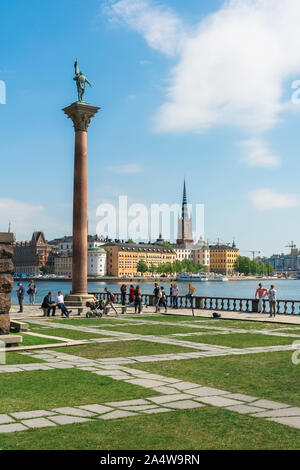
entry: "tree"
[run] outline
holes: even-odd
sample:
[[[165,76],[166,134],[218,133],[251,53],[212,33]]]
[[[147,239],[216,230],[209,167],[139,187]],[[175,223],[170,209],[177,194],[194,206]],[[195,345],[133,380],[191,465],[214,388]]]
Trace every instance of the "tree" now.
[[[145,261],[144,260],[140,260],[137,265],[137,272],[141,273],[142,275],[147,272],[149,271],[148,267]]]
[[[151,271],[152,277],[153,275],[153,274],[157,272],[157,267],[152,263],[149,268],[150,273]]]
[[[134,240],[130,238],[131,239],[128,239],[127,243],[132,244],[134,244]]]
[[[166,241],[164,241],[160,244],[163,246],[169,249],[172,249],[172,247],[170,243]]]
[[[53,267],[45,265],[45,266],[40,267],[40,270],[43,275],[52,274],[54,274],[54,270]]]

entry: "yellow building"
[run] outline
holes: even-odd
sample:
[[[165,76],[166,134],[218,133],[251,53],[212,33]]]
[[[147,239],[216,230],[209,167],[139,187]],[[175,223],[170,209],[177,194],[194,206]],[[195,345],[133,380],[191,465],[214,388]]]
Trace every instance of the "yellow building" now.
[[[176,258],[176,254],[174,250],[158,245],[122,243],[112,242],[104,245],[103,247],[107,252],[107,274],[118,277],[131,276],[137,274],[137,265],[140,260],[144,260],[149,267],[153,264],[153,265],[157,266],[165,263],[174,262]]]
[[[212,245],[209,247],[210,251],[210,272],[220,273],[226,275],[232,275],[234,271],[234,266],[237,259],[239,255],[239,250],[235,246],[221,245]]]

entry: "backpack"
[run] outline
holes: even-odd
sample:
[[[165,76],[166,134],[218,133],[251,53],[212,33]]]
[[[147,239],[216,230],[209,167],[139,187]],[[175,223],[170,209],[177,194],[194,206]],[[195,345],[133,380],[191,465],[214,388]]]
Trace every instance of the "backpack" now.
[[[113,303],[115,296],[115,295],[111,293],[110,295],[110,299]]]

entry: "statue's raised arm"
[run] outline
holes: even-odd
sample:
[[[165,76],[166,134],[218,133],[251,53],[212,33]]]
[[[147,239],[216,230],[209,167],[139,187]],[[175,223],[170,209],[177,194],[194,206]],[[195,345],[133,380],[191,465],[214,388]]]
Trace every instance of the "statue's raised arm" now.
[[[79,67],[77,58],[74,65],[75,71],[75,75],[78,76],[79,74]]]

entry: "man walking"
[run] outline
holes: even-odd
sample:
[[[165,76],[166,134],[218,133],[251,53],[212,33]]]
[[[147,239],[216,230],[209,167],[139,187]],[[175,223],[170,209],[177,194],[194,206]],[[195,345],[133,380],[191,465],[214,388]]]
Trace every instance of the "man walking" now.
[[[159,287],[158,283],[155,283],[155,287],[153,293],[155,298],[154,301],[155,309],[155,313],[158,313],[160,311],[159,306],[160,301],[161,297],[161,289]]]
[[[17,295],[20,309],[18,313],[22,313],[23,311],[23,304],[25,292],[24,285],[23,287],[22,283],[20,283],[18,284]]]
[[[269,292],[268,290],[268,295],[270,306],[270,317],[274,316],[275,319],[276,312],[277,296],[277,292],[274,285],[271,285],[270,288]]]
[[[107,289],[109,288],[105,288],[105,291],[107,299],[105,304],[104,311],[105,316],[107,313],[107,307],[109,306],[113,307],[112,308],[115,312],[117,317],[118,317],[118,313],[116,309],[113,304],[114,299],[114,295]]]
[[[161,295],[159,303],[159,306],[161,306],[165,308],[165,313],[167,313],[167,297],[165,292],[164,287],[162,287],[160,288],[161,292]]]
[[[259,313],[263,313],[264,308],[263,303],[264,297],[265,297],[267,293],[267,289],[263,288],[262,284],[260,283],[259,282],[259,286],[257,290],[256,291],[255,298],[259,300]]]

